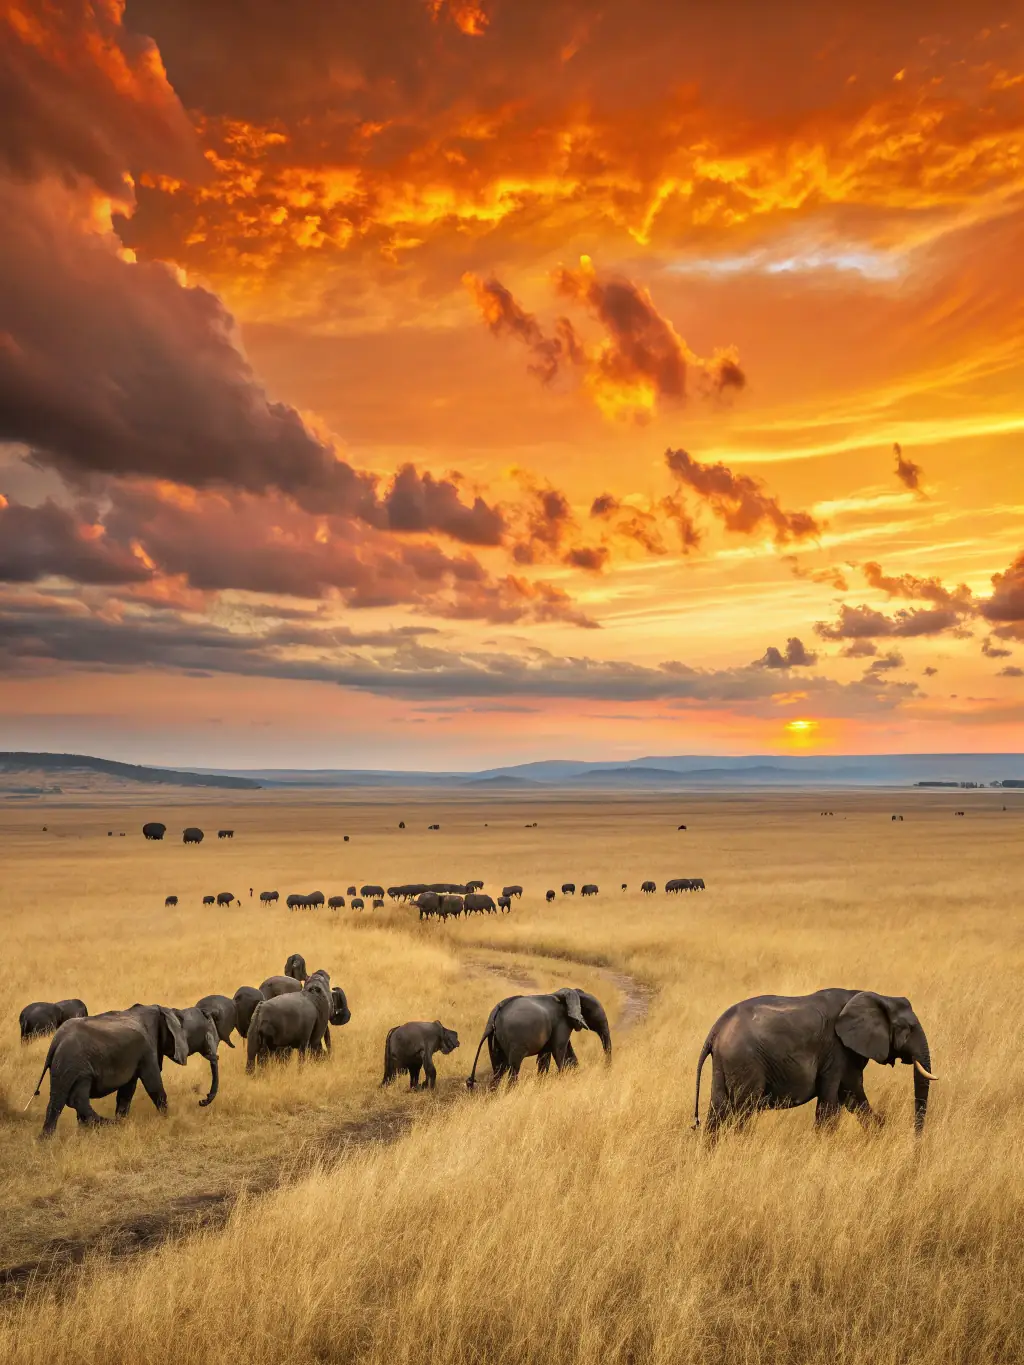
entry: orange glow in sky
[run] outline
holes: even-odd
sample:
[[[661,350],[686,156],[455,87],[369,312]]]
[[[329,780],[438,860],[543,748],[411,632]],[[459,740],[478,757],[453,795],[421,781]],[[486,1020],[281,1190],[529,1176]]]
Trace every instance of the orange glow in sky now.
[[[1024,748],[1024,257],[1024,37],[1019,14],[1000,4],[866,9],[849,1],[726,9],[634,0],[513,5],[455,0],[385,0],[378,6],[249,4],[17,3],[0,12],[20,142],[0,165],[0,298],[0,747],[70,749],[198,763],[470,767],[522,757],[614,758],[685,752],[1018,750]]]

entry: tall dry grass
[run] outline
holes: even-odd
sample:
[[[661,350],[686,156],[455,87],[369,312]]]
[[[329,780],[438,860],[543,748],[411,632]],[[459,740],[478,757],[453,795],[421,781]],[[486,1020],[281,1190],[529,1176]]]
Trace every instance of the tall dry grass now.
[[[883,1362],[1007,1361],[1020,1357],[1024,1328],[1017,1289],[1024,1269],[1024,1069],[1017,1015],[1024,944],[1016,902],[1024,861],[1018,814],[980,796],[963,822],[941,798],[898,798],[907,821],[889,825],[893,797],[830,797],[836,820],[819,819],[819,797],[536,805],[539,831],[522,830],[526,808],[507,803],[490,811],[439,805],[444,843],[398,842],[388,826],[412,805],[344,813],[345,830],[361,819],[368,877],[469,876],[521,881],[534,893],[569,876],[601,882],[600,900],[546,907],[535,893],[506,921],[423,929],[394,915],[384,927],[243,911],[208,928],[201,912],[183,911],[176,948],[163,932],[163,909],[137,931],[136,970],[155,991],[162,975],[178,993],[213,966],[225,974],[313,941],[312,958],[330,949],[353,999],[354,1016],[335,1063],[250,1084],[230,1063],[211,1111],[191,1108],[205,1078],[180,1072],[167,1125],[138,1108],[119,1130],[80,1135],[69,1116],[49,1149],[31,1137],[42,1113],[5,1125],[3,1208],[14,1214],[43,1188],[59,1198],[92,1167],[101,1187],[126,1159],[133,1194],[181,1148],[206,1151],[215,1141],[268,1154],[293,1142],[312,1114],[403,1102],[419,1115],[403,1140],[320,1167],[280,1192],[241,1201],[227,1226],[119,1266],[96,1266],[58,1291],[42,1289],[0,1322],[0,1358],[14,1362],[209,1361],[239,1354],[259,1363],[294,1355],[333,1361]],[[929,1033],[937,1082],[924,1139],[913,1139],[910,1071],[868,1066],[867,1093],[889,1122],[870,1134],[847,1118],[828,1136],[812,1131],[812,1108],[766,1117],[711,1147],[691,1132],[694,1061],[708,1026],[726,1004],[759,990],[804,991],[832,983],[910,995]],[[565,954],[630,972],[658,988],[647,1021],[622,1039],[610,1071],[589,1051],[579,1073],[539,1083],[531,1074],[513,1094],[455,1094],[488,1005],[509,987],[463,965],[499,961],[502,952]],[[464,1050],[442,1062],[451,1101],[371,1095],[385,1023],[438,1012],[461,1031]],[[335,807],[292,812],[266,803],[248,806],[250,848],[216,849],[215,859],[275,859],[290,867],[365,856],[334,847]],[[90,850],[78,848],[111,915],[139,913],[131,868],[152,866],[142,851]],[[694,873],[708,879],[706,896],[647,902],[617,884]],[[96,902],[68,912],[79,954],[98,961]],[[8,1047],[12,1007],[4,995],[2,1077],[17,1089],[26,1060]],[[20,949],[38,930],[8,909],[9,962],[43,948]],[[583,984],[584,969],[521,957],[528,971]],[[595,968],[588,984],[622,1002]],[[295,879],[302,888],[328,881],[316,871]]]

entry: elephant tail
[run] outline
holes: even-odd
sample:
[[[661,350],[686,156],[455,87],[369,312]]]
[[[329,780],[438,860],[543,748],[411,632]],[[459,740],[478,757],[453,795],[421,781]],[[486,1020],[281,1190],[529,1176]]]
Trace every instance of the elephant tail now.
[[[698,1060],[696,1074],[695,1117],[694,1128],[698,1129],[700,1125],[700,1114],[699,1103],[701,1076],[703,1066],[708,1056],[712,1053],[716,1032],[714,1027],[707,1037],[703,1046]]]
[[[471,1090],[476,1086],[475,1074],[480,1053],[484,1044],[494,1034],[493,1025],[489,1024],[482,1036],[475,1055],[472,1071],[466,1082],[467,1088]]]
[[[42,1083],[48,1069],[50,1069],[56,1042],[56,1037],[49,1046],[42,1071],[34,1091],[25,1107],[25,1111],[29,1108],[34,1098],[39,1096]]]
[[[390,1044],[392,1036],[395,1031],[394,1027],[387,1032],[384,1047],[384,1069],[383,1078],[381,1083],[382,1087],[387,1085],[395,1078],[395,1072],[391,1064],[390,1055]]]

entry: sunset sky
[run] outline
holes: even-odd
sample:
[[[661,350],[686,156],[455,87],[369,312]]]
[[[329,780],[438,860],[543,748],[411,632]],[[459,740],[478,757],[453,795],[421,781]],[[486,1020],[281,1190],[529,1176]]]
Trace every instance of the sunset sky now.
[[[1017,4],[678,0],[292,0],[0,0],[0,748],[82,751],[139,761],[234,766],[472,767],[546,757],[623,759],[652,754],[1024,750],[1024,22]]]

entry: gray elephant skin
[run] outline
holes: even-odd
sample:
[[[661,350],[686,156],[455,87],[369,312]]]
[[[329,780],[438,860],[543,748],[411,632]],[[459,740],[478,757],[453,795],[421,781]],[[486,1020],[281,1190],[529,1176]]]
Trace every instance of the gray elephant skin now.
[[[37,1037],[45,1036],[55,1032],[66,1020],[88,1017],[88,1009],[80,999],[74,998],[53,1002],[34,1002],[26,1006],[20,1013],[19,1022],[21,1041],[26,1043]]]
[[[235,1026],[241,1037],[246,1040],[252,1015],[257,1005],[263,1001],[265,997],[259,988],[248,986],[242,986],[235,992],[232,1002],[235,1008]]]
[[[709,1054],[713,1059],[712,1090],[706,1128],[713,1134],[725,1119],[734,1117],[741,1123],[758,1109],[786,1109],[816,1100],[816,1124],[833,1121],[844,1108],[867,1122],[876,1119],[863,1090],[863,1072],[868,1060],[892,1066],[897,1060],[913,1067],[916,1132],[923,1130],[932,1075],[929,1047],[923,1028],[908,999],[843,988],[827,988],[802,997],[763,995],[733,1005],[714,1023],[702,1049],[697,1066],[695,1119],[698,1126],[701,1069]]]
[[[303,990],[303,983],[288,975],[275,975],[265,979],[259,988],[264,998],[268,1000],[284,994],[292,993]]]
[[[284,975],[292,978],[304,984],[309,975],[304,958],[301,954],[293,953],[287,959],[284,970]]]
[[[161,1076],[161,1061],[168,1055],[177,1065],[186,1065],[189,1043],[175,1010],[164,1006],[135,1004],[128,1009],[65,1022],[53,1037],[34,1095],[38,1095],[45,1073],[50,1070],[50,1095],[41,1137],[52,1136],[64,1106],[75,1108],[80,1124],[103,1124],[111,1122],[93,1111],[90,1100],[117,1092],[116,1115],[120,1118],[127,1116],[139,1080],[159,1112],[166,1113],[167,1099]]]
[[[570,988],[575,990],[579,998],[580,1010],[588,1030],[596,1034],[600,1040],[604,1053],[606,1065],[612,1061],[612,1042],[609,1023],[605,1009],[596,996],[579,988]],[[495,1006],[488,1020],[488,1027],[492,1028],[491,1035],[488,1039],[488,1047],[492,1070],[492,1084],[496,1084],[509,1067],[507,1057],[493,1031],[493,1023],[496,1013],[509,1001],[505,1000]],[[548,1074],[553,1049],[549,1047],[537,1054],[537,1069],[539,1074]],[[579,1065],[570,1037],[562,1066],[571,1067]]]
[[[436,1069],[432,1060],[434,1052],[439,1051],[446,1056],[460,1046],[457,1032],[446,1027],[437,1019],[431,1022],[413,1021],[392,1029],[387,1033],[384,1049],[384,1070],[382,1086],[390,1085],[402,1072],[408,1072],[410,1079],[410,1090],[418,1089],[421,1068],[424,1073],[423,1089],[434,1089],[436,1084]]]
[[[231,1034],[238,1026],[238,1016],[235,1000],[222,995],[215,994],[202,997],[195,1006],[212,1019],[219,1039],[233,1049],[234,1045],[231,1039]]]
[[[486,1041],[491,1051],[493,1075],[491,1084],[496,1084],[506,1072],[511,1084],[516,1081],[523,1060],[528,1056],[553,1055],[559,1072],[565,1065],[572,1032],[586,1028],[578,992],[572,988],[563,988],[549,994],[509,997],[495,1006],[489,1017],[475,1055],[472,1071],[466,1082],[468,1089],[476,1086],[475,1074],[480,1052]]]
[[[187,1043],[189,1056],[198,1054],[208,1061],[211,1069],[211,1085],[207,1096],[199,1102],[200,1107],[207,1107],[216,1096],[219,1088],[218,1044],[219,1040],[217,1028],[213,1018],[198,1005],[184,1010],[174,1010],[182,1027]]]
[[[301,1062],[311,1052],[319,1055],[324,1045],[330,1050],[329,1024],[341,1026],[351,1018],[343,990],[330,986],[326,972],[319,970],[310,977],[305,986],[266,999],[255,1008],[249,1027],[247,1041],[247,1072],[255,1072],[257,1062],[263,1063],[271,1057],[285,1059],[294,1048],[298,1050]]]

